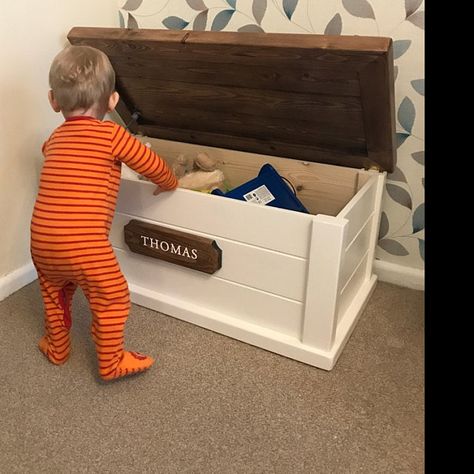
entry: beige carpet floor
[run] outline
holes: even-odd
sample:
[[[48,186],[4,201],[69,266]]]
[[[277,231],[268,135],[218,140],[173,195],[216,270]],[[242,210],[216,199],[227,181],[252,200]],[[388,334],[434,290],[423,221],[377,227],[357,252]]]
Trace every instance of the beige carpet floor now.
[[[424,473],[424,293],[380,282],[335,368],[328,372],[294,361],[144,308],[133,306],[127,326],[127,347],[159,357],[158,363],[149,372],[106,384],[98,379],[94,348],[89,336],[90,315],[83,295],[79,292],[74,299],[73,355],[64,367],[51,365],[35,346],[42,333],[42,308],[38,284],[34,282],[0,303],[0,473],[312,473]]]

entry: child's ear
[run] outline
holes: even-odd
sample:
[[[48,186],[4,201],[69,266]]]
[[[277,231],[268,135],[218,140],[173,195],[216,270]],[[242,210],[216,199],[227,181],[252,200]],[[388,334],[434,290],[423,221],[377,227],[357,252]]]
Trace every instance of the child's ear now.
[[[54,111],[56,112],[60,112],[61,110],[59,105],[54,97],[53,91],[51,90],[49,90],[48,94],[48,98],[51,106]]]
[[[111,95],[109,99],[108,106],[108,112],[110,112],[114,110],[119,100],[119,95],[115,90]]]

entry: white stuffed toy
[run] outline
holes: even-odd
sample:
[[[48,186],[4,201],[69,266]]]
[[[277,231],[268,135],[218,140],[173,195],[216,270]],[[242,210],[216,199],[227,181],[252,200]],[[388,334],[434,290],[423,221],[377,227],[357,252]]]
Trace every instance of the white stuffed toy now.
[[[206,154],[208,153],[200,152],[195,159],[190,162],[183,153],[178,156],[171,167],[178,180],[178,187],[198,191],[210,193],[217,188],[225,188],[224,182],[225,177],[222,171],[217,168],[217,162]],[[139,180],[149,180],[140,174]],[[151,149],[151,143],[144,144]]]
[[[195,158],[190,166],[183,154],[179,155],[172,167],[173,170],[178,179],[179,187],[208,193],[217,188],[223,187],[225,178],[223,172],[217,168],[217,162],[211,158],[206,153],[200,152]]]

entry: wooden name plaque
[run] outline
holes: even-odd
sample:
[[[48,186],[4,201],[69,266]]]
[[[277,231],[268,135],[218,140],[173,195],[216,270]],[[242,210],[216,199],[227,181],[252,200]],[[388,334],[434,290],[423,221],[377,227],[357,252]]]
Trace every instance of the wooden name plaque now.
[[[210,274],[212,274],[222,267],[222,251],[214,240],[164,227],[135,220],[131,220],[124,228],[125,241],[131,251]]]

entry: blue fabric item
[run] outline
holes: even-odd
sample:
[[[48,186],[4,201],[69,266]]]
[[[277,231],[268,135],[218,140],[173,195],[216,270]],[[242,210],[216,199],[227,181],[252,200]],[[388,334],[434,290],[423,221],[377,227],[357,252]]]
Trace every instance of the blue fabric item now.
[[[301,212],[305,213],[309,212],[285,182],[272,165],[266,164],[261,168],[257,177],[226,193],[224,193],[218,189],[212,191],[212,194],[244,201]]]

